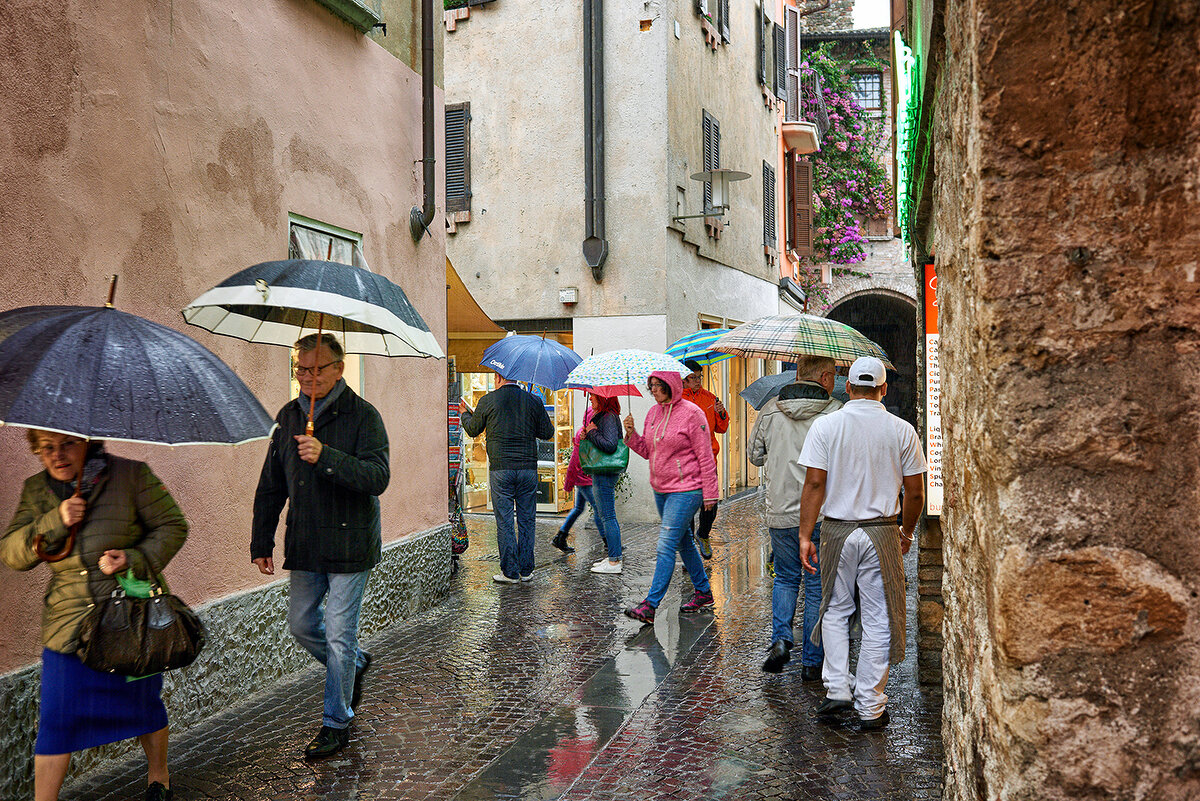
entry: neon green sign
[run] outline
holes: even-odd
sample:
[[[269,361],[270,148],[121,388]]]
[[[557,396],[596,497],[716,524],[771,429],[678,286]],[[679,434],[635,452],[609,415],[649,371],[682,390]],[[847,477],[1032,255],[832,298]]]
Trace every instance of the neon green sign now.
[[[909,246],[913,211],[911,185],[914,150],[916,137],[916,125],[919,119],[919,94],[916,82],[918,78],[917,60],[909,47],[905,45],[899,31],[894,31],[893,43],[898,95],[896,105],[896,119],[897,144],[895,153],[897,181],[897,207],[902,239]]]

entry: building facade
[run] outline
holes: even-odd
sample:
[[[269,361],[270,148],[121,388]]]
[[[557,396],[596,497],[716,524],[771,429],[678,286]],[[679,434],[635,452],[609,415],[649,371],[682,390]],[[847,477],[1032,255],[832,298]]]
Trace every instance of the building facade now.
[[[400,285],[436,335],[445,331],[444,228],[439,224],[417,245],[409,232],[409,208],[422,205],[422,137],[421,26],[407,2],[252,0],[218,3],[95,2],[80,4],[17,0],[0,12],[0,72],[6,75],[0,124],[0,249],[6,283],[5,308],[45,304],[102,305],[110,274],[120,274],[116,307],[185,331],[230,364],[272,414],[291,397],[289,350],[223,338],[184,324],[179,309],[232,272],[314,245],[342,260],[359,258]],[[312,662],[292,641],[285,621],[286,581],[269,581],[250,564],[248,548],[252,501],[267,442],[231,448],[110,445],[120,455],[147,460],[191,521],[188,542],[165,572],[173,591],[202,613],[210,641],[196,665],[168,674],[166,700],[175,731]],[[450,569],[444,472],[411,469],[414,464],[446,464],[445,360],[365,358],[347,368],[348,377],[380,411],[391,436],[392,481],[381,499],[385,557],[371,578],[361,626],[366,634],[429,604],[447,589]],[[48,574],[37,568],[26,575],[4,571],[0,635],[0,786],[20,797],[31,773],[40,652],[40,605]],[[19,429],[7,429],[0,450],[11,468],[0,486],[0,508],[15,510],[23,478],[41,469]],[[80,772],[115,751],[105,747],[75,760]]]

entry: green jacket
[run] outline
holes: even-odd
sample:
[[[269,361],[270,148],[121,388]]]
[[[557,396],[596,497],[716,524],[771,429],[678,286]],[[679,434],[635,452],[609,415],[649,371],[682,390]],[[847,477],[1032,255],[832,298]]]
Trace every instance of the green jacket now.
[[[160,573],[186,541],[188,522],[167,490],[145,463],[109,456],[110,463],[93,492],[71,555],[48,565],[52,574],[42,608],[42,645],[59,653],[74,653],[77,648],[77,632],[82,621],[98,599],[108,597],[118,586],[116,579],[99,571],[98,560],[107,549],[125,550],[129,565],[136,577],[145,580]],[[47,547],[54,549],[68,535],[57,509],[61,502],[49,487],[44,470],[26,480],[16,514],[0,542],[0,560],[16,570],[29,570],[41,563],[33,548],[35,536],[40,533]]]

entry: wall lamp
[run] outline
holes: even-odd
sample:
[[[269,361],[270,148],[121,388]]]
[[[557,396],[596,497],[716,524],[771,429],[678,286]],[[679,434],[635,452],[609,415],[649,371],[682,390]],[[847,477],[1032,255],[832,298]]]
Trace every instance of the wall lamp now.
[[[732,182],[750,179],[749,173],[725,168],[719,168],[712,170],[698,173],[691,175],[691,179],[704,183],[711,183],[712,188],[710,208],[705,213],[688,215],[681,215],[672,217],[672,221],[702,217],[722,217],[730,207],[730,186]]]

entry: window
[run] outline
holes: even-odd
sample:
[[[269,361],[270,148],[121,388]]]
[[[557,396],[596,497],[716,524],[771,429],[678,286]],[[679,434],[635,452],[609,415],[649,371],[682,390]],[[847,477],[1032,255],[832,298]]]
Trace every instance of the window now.
[[[446,213],[469,212],[471,203],[470,174],[470,103],[466,102],[445,105]]]
[[[695,10],[698,15],[708,20],[711,24],[711,29],[714,35],[721,38],[719,42],[714,43],[714,49],[716,44],[728,44],[730,40],[730,0],[695,0]]]
[[[763,161],[763,196],[764,230],[764,245],[772,253],[777,246],[776,237],[776,177],[774,167]]]
[[[351,231],[294,214],[289,214],[289,236],[288,259],[312,259],[339,262],[369,270],[361,247],[362,235]],[[356,394],[362,395],[364,380],[363,361],[360,355],[346,354],[343,377]],[[291,377],[291,396],[295,398],[300,385]],[[289,364],[289,371],[295,366]]]
[[[709,171],[718,169],[720,165],[720,133],[719,122],[705,110],[702,111],[703,159],[703,171]],[[703,192],[704,213],[709,215],[712,211],[712,182],[705,182]]]
[[[855,99],[863,110],[874,116],[883,115],[882,74],[878,71],[856,73],[852,74],[851,81],[853,94]]]
[[[811,162],[789,157],[787,167],[788,190],[787,239],[788,246],[796,256],[811,256],[813,252],[812,168]]]

